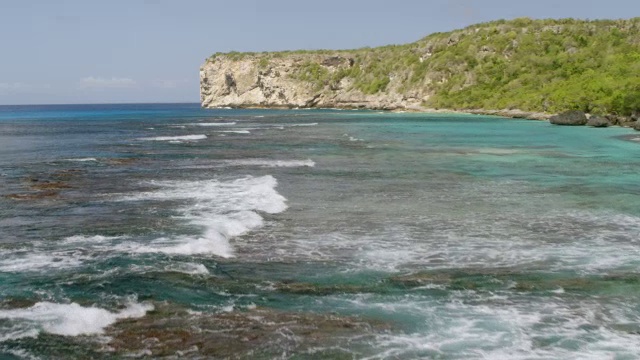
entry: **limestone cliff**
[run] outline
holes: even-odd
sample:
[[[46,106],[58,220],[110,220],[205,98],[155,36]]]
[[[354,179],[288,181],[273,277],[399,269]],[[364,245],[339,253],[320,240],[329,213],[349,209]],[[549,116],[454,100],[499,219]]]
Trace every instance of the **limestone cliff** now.
[[[373,94],[367,94],[354,87],[353,79],[346,77],[337,78],[340,73],[351,71],[356,64],[352,53],[338,52],[340,53],[318,53],[295,54],[267,59],[264,54],[250,54],[234,60],[233,55],[218,55],[203,65],[200,71],[201,95],[201,102],[204,107],[271,107],[294,108],[298,107],[343,108],[394,109],[418,107],[425,99],[426,94],[415,94],[411,98],[397,90],[403,85],[400,79],[391,78],[384,92],[377,92]],[[319,83],[319,76],[337,80]]]

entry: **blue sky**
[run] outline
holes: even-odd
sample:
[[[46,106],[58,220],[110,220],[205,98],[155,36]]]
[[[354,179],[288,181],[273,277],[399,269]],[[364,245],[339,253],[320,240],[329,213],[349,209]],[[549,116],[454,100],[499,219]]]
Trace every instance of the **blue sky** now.
[[[508,0],[322,0],[318,1],[288,0],[102,0],[0,0],[0,104],[102,103],[117,102],[198,102],[198,70],[205,58],[216,51],[263,51],[324,48],[339,49],[412,42],[435,31],[447,31],[484,21],[525,16],[536,18],[553,18],[570,17],[586,19],[611,18],[627,18],[640,16],[640,0],[542,0],[530,1]]]

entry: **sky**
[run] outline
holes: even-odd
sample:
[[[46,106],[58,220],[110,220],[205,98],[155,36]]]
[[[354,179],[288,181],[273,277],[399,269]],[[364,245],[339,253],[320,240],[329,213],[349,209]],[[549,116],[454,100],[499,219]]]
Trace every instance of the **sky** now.
[[[520,17],[543,18],[617,19],[640,16],[640,1],[634,0],[324,0],[317,1],[287,0],[0,0],[0,105],[19,104],[170,102],[199,102],[199,67],[209,55],[221,51],[267,51],[305,49],[344,49],[412,42],[434,32],[448,31],[485,21]]]

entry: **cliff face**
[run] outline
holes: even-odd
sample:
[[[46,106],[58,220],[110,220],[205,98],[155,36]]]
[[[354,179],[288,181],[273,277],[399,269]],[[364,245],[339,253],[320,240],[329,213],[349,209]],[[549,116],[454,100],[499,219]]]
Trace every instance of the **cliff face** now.
[[[258,107],[307,108],[311,107],[328,108],[354,108],[385,109],[418,108],[422,102],[428,98],[428,93],[408,95],[400,92],[399,88],[403,85],[400,79],[390,79],[385,91],[367,94],[354,87],[354,80],[346,76],[338,79],[336,75],[351,70],[356,66],[353,54],[342,52],[336,53],[316,54],[312,53],[291,55],[266,60],[262,55],[247,55],[235,60],[232,56],[220,55],[203,65],[200,71],[201,101],[203,107]],[[336,79],[325,83],[319,83],[319,76]]]
[[[392,109],[411,109],[438,108],[485,113],[492,109],[506,113],[518,110],[527,113],[557,113],[570,110],[627,117],[640,110],[640,19],[587,21],[570,19],[552,20],[535,20],[524,18],[508,21],[500,20],[446,33],[436,33],[410,44],[340,51],[310,51],[215,54],[203,64],[200,71],[201,99],[203,107],[302,107]]]

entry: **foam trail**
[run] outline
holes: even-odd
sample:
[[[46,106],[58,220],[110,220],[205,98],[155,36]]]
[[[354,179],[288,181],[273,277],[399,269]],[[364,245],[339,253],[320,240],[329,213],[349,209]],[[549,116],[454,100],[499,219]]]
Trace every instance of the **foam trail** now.
[[[102,334],[105,328],[113,324],[120,319],[143,317],[147,311],[153,310],[153,305],[146,303],[131,303],[124,309],[119,312],[112,312],[98,307],[84,307],[76,303],[63,304],[48,302],[39,302],[29,308],[21,309],[0,310],[0,319],[4,319],[21,322],[23,330],[14,332],[15,338],[35,336],[35,331],[43,331],[51,334],[67,336],[89,335]]]
[[[233,160],[225,161],[226,164],[237,166],[248,166],[271,167],[315,167],[315,162],[309,159],[305,160],[280,160],[258,159],[243,159],[241,160]]]
[[[65,159],[65,161],[76,162],[95,162],[99,161],[95,158],[90,157],[86,158],[75,158]]]
[[[16,273],[17,272],[44,272],[54,270],[58,270],[75,268],[83,266],[88,261],[95,260],[94,253],[90,252],[96,250],[109,249],[113,242],[127,237],[121,236],[107,236],[97,235],[93,236],[75,235],[63,239],[59,241],[43,242],[33,242],[31,247],[27,247],[3,251],[4,256],[0,258],[0,272]]]
[[[225,131],[217,131],[220,133],[229,133],[246,134],[250,134],[250,131],[248,130],[229,130]]]
[[[186,125],[193,126],[211,127],[216,126],[230,126],[235,125],[238,123],[236,122],[229,122],[225,123],[190,123]]]
[[[77,235],[76,235],[65,238],[63,241],[64,244],[72,244],[85,243],[89,244],[102,243],[110,241],[117,240],[123,238],[123,236],[107,236],[97,235],[93,236]]]
[[[193,140],[200,140],[205,139],[208,137],[206,135],[202,134],[196,134],[198,135],[194,135],[172,136],[162,136],[158,137],[142,138],[137,139],[137,140],[146,141],[177,141],[184,140],[188,141]]]
[[[318,125],[317,121],[316,123],[302,123],[284,124],[272,124],[272,126],[277,126],[294,127],[299,127],[312,126],[316,126]]]
[[[69,250],[67,251],[56,251],[44,253],[30,251],[24,255],[20,254],[12,254],[11,258],[7,258],[0,260],[0,272],[27,272],[56,269],[62,269],[78,267],[82,265],[87,260],[91,257],[78,250]]]

